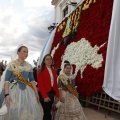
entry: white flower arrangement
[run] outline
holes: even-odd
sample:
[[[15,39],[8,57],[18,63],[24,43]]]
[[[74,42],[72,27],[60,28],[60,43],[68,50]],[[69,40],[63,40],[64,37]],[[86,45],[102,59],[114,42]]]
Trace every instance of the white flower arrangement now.
[[[55,52],[59,47],[60,43],[58,43],[56,47],[55,46],[51,52],[51,56],[53,57],[54,56]]]
[[[62,62],[63,64],[64,60],[69,60],[70,63],[76,65],[75,73],[76,75],[78,71],[80,68],[81,74],[81,78],[83,77],[82,74],[87,65],[91,65],[92,67],[97,69],[102,66],[103,57],[102,54],[97,54],[97,51],[103,46],[104,46],[105,43],[99,47],[96,44],[93,48],[91,45],[85,38],[82,38],[81,40],[77,42],[73,42],[69,45],[67,47],[63,56],[61,57],[63,58]]]
[[[83,78],[83,75],[82,74],[84,70],[87,66],[87,65],[91,65],[92,67],[97,69],[102,66],[103,57],[102,54],[98,54],[97,51],[102,47],[106,44],[105,43],[100,46],[100,47],[96,45],[93,48],[91,45],[89,41],[84,38],[81,39],[77,42],[73,42],[67,46],[66,50],[65,51],[63,57],[62,55],[62,60],[61,69],[63,66],[63,64],[65,60],[67,60],[72,64],[76,65],[75,72],[75,76],[77,73],[79,69],[81,72],[81,78]],[[54,48],[52,52],[52,56],[53,55],[54,55],[53,53],[55,53],[55,50],[58,49],[59,45],[56,45],[58,46]]]

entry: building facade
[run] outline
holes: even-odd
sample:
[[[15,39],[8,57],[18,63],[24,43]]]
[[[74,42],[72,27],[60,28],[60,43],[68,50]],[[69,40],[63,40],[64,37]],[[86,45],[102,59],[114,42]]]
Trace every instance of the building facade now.
[[[52,2],[52,5],[56,6],[55,7],[55,23],[60,23],[64,18],[65,17],[70,14],[73,10],[75,10],[77,6],[81,4],[84,0],[52,0],[51,4]]]
[[[85,40],[89,42],[89,43],[92,47],[97,45],[98,46],[105,45],[100,48],[100,53],[103,57],[101,66],[98,68],[92,68],[95,66],[89,66],[90,64],[86,67],[85,72],[82,68],[81,71],[84,71],[84,75],[85,76],[81,77],[81,73],[77,74],[77,78],[76,81],[78,88],[79,89],[77,89],[80,94],[80,100],[84,102],[82,103],[87,103],[95,105],[99,108],[105,108],[105,109],[120,113],[120,103],[111,97],[102,90],[103,79],[104,77],[105,62],[107,46],[109,31],[111,19],[113,2],[115,0],[105,0],[107,1],[99,0],[87,0],[83,3],[84,0],[52,0],[51,4],[55,6],[55,23],[59,23],[59,24],[56,28],[54,39],[52,42],[52,52],[54,61],[56,66],[60,66],[61,62],[62,63],[61,59],[65,58],[65,60],[69,60],[72,64],[76,64],[76,59],[78,60],[78,64],[80,64],[87,58],[80,60],[86,56],[91,54],[87,54],[90,50],[87,50],[88,48],[88,45],[84,51],[88,51],[86,52],[77,53],[77,51],[81,51],[82,47],[87,45],[86,44],[82,44],[80,50],[75,50],[76,48],[78,49],[78,42],[81,42],[83,39],[80,38],[88,38]],[[94,61],[93,59],[96,58],[96,54],[93,58],[90,55],[90,61]],[[82,8],[80,12],[78,12],[77,8]],[[66,40],[69,40],[69,47],[68,44],[66,44]],[[98,62],[94,62],[96,65],[100,62],[96,61]],[[76,28],[76,31],[74,31],[74,28]],[[73,47],[75,44],[73,43],[76,43],[75,47]],[[93,56],[94,54],[93,52],[91,55]],[[73,25],[78,25],[77,27]],[[78,34],[73,34],[75,32]],[[73,54],[75,54],[75,55],[73,58]],[[70,48],[70,45],[73,46]],[[77,57],[80,56],[80,58]],[[100,58],[97,59],[100,60]],[[80,13],[79,15],[77,14]],[[75,51],[73,52],[74,49]],[[74,63],[73,62],[75,59]],[[81,6],[82,3],[82,7]]]

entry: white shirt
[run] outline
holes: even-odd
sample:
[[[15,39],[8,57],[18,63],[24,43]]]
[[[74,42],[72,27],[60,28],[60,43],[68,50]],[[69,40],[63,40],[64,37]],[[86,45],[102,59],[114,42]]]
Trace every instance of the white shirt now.
[[[51,85],[53,88],[54,80],[53,74],[51,68],[49,68],[47,67],[48,70],[50,75],[51,81]]]

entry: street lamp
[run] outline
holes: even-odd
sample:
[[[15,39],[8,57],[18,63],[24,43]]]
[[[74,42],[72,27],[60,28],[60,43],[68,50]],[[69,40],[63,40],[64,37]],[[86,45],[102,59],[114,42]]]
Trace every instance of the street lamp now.
[[[50,31],[54,30],[55,26],[52,25],[48,27],[49,32]]]
[[[50,25],[48,28],[48,29],[51,33],[52,29],[53,31],[54,29],[58,23],[53,23],[53,25]]]

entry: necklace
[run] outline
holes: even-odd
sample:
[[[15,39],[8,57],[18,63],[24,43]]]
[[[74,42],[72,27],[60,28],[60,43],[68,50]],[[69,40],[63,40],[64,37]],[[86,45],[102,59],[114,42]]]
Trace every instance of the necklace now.
[[[24,66],[24,62],[22,62],[21,61],[20,66]]]
[[[25,61],[21,62],[18,60],[18,61],[20,65],[20,66],[24,66]]]

